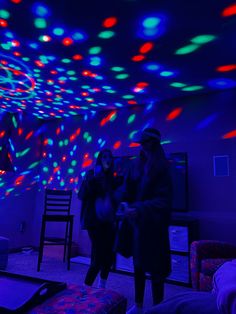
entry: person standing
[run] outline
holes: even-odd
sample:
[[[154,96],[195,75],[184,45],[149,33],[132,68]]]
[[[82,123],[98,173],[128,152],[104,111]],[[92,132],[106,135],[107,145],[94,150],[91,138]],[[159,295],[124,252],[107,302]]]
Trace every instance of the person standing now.
[[[96,161],[95,169],[88,171],[83,181],[78,194],[79,199],[82,200],[80,220],[82,229],[87,230],[91,243],[91,262],[84,281],[85,285],[92,286],[98,274],[100,273],[99,288],[105,288],[107,280],[114,258],[113,248],[115,236],[115,213],[116,203],[113,195],[115,190],[122,182],[122,178],[114,175],[114,159],[111,151],[107,149],[103,149],[99,154]]]
[[[146,273],[150,273],[151,278],[153,305],[160,303],[163,299],[164,293],[164,281],[171,271],[171,264],[168,228],[170,223],[172,200],[172,184],[169,169],[168,162],[160,142],[161,136],[159,131],[153,128],[147,128],[142,131],[140,138],[136,142],[141,144],[140,156],[135,161],[128,174],[122,187],[123,193],[121,207],[123,206],[124,221],[128,222],[132,230],[132,252],[134,268],[135,304],[127,313],[132,314],[138,314],[143,313],[143,304],[145,287]]]

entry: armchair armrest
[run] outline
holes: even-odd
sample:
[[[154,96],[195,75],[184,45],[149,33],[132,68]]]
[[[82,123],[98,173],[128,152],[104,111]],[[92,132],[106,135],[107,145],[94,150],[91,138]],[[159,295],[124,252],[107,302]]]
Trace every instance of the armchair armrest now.
[[[190,263],[191,273],[192,287],[197,290],[199,289],[199,279],[201,268],[201,261],[202,259],[211,258],[236,258],[236,246],[233,245],[225,242],[213,240],[198,240],[200,241],[195,241],[191,243],[190,250]]]

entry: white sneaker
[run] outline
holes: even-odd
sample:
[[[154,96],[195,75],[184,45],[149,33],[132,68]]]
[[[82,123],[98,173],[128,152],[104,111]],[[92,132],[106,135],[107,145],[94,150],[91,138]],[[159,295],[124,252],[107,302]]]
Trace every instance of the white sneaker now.
[[[136,306],[138,305],[134,305],[125,313],[128,314],[142,314],[144,313],[143,308]]]

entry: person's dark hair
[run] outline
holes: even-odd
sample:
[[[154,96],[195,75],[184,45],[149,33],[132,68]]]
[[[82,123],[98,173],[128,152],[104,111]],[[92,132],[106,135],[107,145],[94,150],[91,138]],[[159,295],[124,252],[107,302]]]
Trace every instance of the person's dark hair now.
[[[110,154],[112,158],[112,162],[111,166],[108,171],[108,172],[113,173],[114,167],[114,158],[111,150],[106,148],[104,149],[103,149],[100,151],[96,160],[96,166],[102,166],[102,157],[104,154],[105,153],[110,153]]]
[[[168,167],[168,162],[164,151],[160,142],[156,140],[152,140],[151,145],[152,143],[152,148],[150,151],[148,157],[141,149],[140,154],[141,164],[144,168],[145,174],[146,175],[151,179],[156,177],[160,171],[161,171],[165,168]]]

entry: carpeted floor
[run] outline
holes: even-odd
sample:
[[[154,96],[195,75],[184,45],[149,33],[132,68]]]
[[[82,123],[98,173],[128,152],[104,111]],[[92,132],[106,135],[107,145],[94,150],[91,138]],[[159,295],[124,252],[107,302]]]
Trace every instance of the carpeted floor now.
[[[18,253],[10,254],[8,264],[7,271],[20,274],[52,280],[67,282],[67,283],[82,284],[88,267],[87,265],[71,263],[71,270],[67,272],[66,263],[62,263],[62,257],[56,256],[56,257],[44,255],[43,261],[41,265],[41,272],[36,272],[38,252],[32,252],[30,253]],[[111,272],[108,281],[107,288],[116,291],[125,296],[128,300],[128,309],[133,304],[134,300],[133,277],[129,275]],[[169,284],[165,284],[165,298],[169,297],[178,293],[183,292],[190,291],[190,288]],[[150,282],[147,279],[144,307],[147,308],[151,307],[152,303]],[[97,282],[93,285],[96,286]]]

